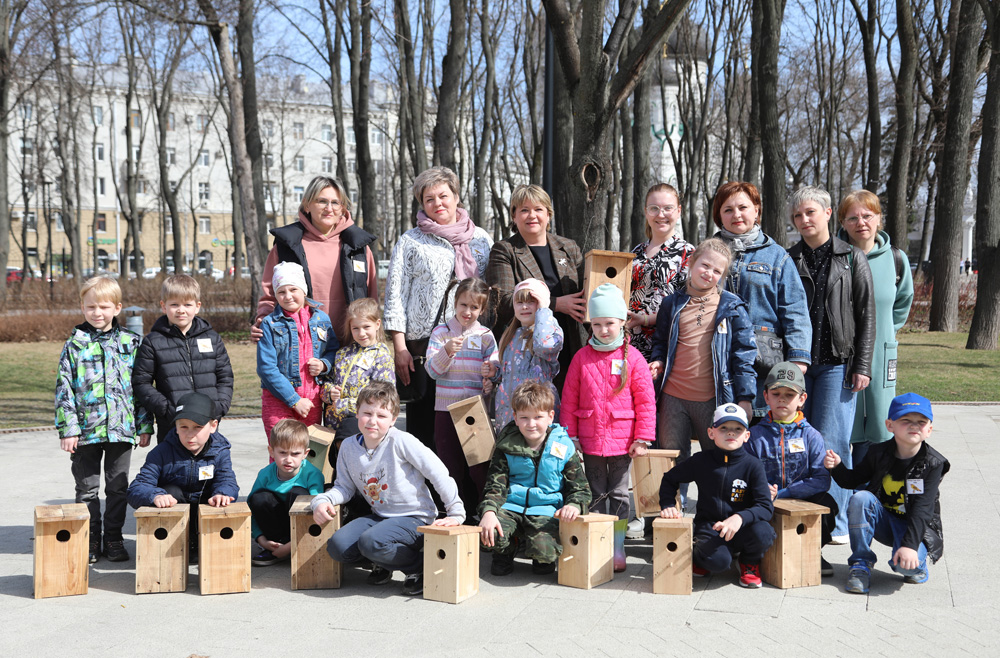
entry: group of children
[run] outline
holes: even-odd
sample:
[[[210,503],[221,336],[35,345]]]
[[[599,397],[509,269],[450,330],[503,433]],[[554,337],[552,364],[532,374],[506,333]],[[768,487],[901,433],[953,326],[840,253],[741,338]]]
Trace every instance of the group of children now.
[[[351,519],[330,539],[329,552],[340,562],[370,564],[369,583],[385,584],[397,569],[405,574],[404,594],[422,592],[421,525],[478,523],[494,576],[510,574],[521,546],[537,574],[552,573],[560,552],[558,522],[594,510],[629,519],[629,464],[654,444],[682,450],[676,466],[664,476],[660,492],[661,517],[680,516],[674,497],[693,481],[698,485],[694,557],[694,575],[725,571],[737,555],[742,586],[760,587],[759,562],[775,538],[770,521],[774,498],[802,498],[832,508],[823,525],[823,544],[828,543],[836,505],[826,492],[832,478],[844,487],[859,488],[848,509],[852,550],[848,591],[867,592],[875,539],[893,546],[892,567],[912,583],[927,580],[926,556],[936,560],[942,552],[938,485],[949,463],[925,443],[933,420],[929,403],[912,393],[896,398],[886,422],[896,441],[873,447],[855,470],[845,469],[800,412],[806,396],[801,369],[787,361],[773,367],[764,384],[769,415],[751,429],[746,408],[757,392],[753,363],[756,349],[745,303],[719,286],[732,258],[724,242],[709,238],[692,254],[687,287],[664,299],[658,315],[650,364],[628,341],[626,303],[619,289],[607,283],[594,290],[588,302],[592,338],[571,361],[561,397],[553,384],[564,334],[552,315],[547,285],[531,278],[515,286],[513,320],[499,341],[478,321],[491,293],[479,278],[456,282],[453,317],[432,330],[425,367],[436,381],[434,451],[394,425],[399,412],[391,354],[384,339],[377,301],[363,298],[349,305],[341,346],[328,316],[311,301],[301,265],[277,264],[272,280],[278,307],[262,324],[257,359],[270,464],[260,471],[247,499],[253,515],[254,565],[274,564],[290,555],[288,512],[297,495],[312,494],[314,519],[323,524],[353,500]],[[216,430],[231,401],[233,376],[222,340],[197,314],[200,307],[198,283],[182,274],[164,281],[161,305],[164,314],[143,341],[117,324],[122,294],[113,279],[91,278],[80,291],[84,318],[63,350],[56,396],[57,425],[63,449],[71,452],[78,500],[91,510],[91,559],[128,560],[121,536],[126,506],[229,505],[239,494],[226,439]],[[497,443],[489,463],[469,467],[447,408],[453,401],[495,393]],[[308,460],[308,426],[322,421],[337,433],[336,474],[332,487]],[[131,485],[127,485],[130,449],[148,445],[154,417],[159,441]],[[98,495],[101,453],[105,458],[107,509],[102,524]],[[691,435],[698,436],[703,450],[689,458]],[[441,519],[428,480],[446,510]]]

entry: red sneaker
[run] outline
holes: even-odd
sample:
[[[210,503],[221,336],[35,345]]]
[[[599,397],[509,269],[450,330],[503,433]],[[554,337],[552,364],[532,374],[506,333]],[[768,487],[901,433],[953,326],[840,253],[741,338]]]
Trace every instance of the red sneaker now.
[[[760,568],[759,564],[749,564],[739,563],[740,571],[739,585],[743,587],[752,588],[759,588],[763,585],[760,575]]]
[[[705,569],[700,567],[692,562],[692,573],[694,577],[704,577],[710,575],[709,571]]]

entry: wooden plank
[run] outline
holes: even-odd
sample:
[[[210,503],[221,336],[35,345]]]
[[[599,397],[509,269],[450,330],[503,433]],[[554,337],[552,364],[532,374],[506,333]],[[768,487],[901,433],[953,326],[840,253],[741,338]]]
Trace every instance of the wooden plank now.
[[[188,583],[190,504],[178,504],[170,508],[141,507],[135,511],[136,525],[136,593],[184,592]]]
[[[319,424],[308,427],[308,432],[310,436],[310,441],[308,451],[308,460],[311,464],[322,472],[325,484],[333,481],[335,467],[330,464],[329,455],[335,444],[336,432]]]
[[[653,521],[654,544],[653,551],[653,593],[660,594],[689,595],[692,591],[692,549],[693,527],[691,518],[668,519],[658,518]]]
[[[558,561],[558,584],[583,589],[590,589],[613,579],[613,557],[614,545],[613,524],[618,519],[615,515],[595,514],[580,515],[572,522],[560,521],[560,541],[564,550]]]
[[[819,585],[821,581],[821,528],[822,514],[830,512],[827,507],[793,499],[779,499],[774,501],[776,512],[770,521],[776,535],[775,541],[765,554],[761,564],[762,579],[769,584],[783,589]]]
[[[465,525],[445,527],[429,525],[418,527],[418,531],[424,533],[424,582],[423,597],[428,600],[457,604],[475,595],[479,590],[479,566],[480,562],[479,527]]]
[[[809,516],[817,514],[826,514],[831,511],[828,507],[802,500],[787,498],[780,498],[773,501],[774,510],[775,514],[787,515],[792,517]]]
[[[590,296],[596,288],[605,283],[611,283],[621,290],[626,304],[630,297],[632,273],[632,265],[635,255],[629,252],[619,252],[603,250],[592,250],[585,255],[583,281],[584,301],[589,300]],[[585,310],[585,322],[590,322],[589,310]]]
[[[489,461],[492,456],[496,441],[493,425],[483,402],[482,396],[475,396],[450,404],[448,408],[468,465],[472,466]]]
[[[89,544],[90,538],[89,513],[84,503],[52,506],[36,506],[34,513],[33,580],[34,599],[86,594],[89,586]]]
[[[236,502],[224,507],[199,506],[199,571],[200,591],[202,595],[228,593],[249,592],[251,584],[250,568],[251,564],[251,525],[250,510],[246,502]]]
[[[315,522],[310,506],[313,496],[299,495],[292,506],[290,512],[292,551],[291,556],[291,588],[295,590],[318,589],[335,589],[341,587],[342,565],[331,557],[326,549],[328,540],[340,527],[340,506],[335,506],[336,515],[332,520],[321,526]]]

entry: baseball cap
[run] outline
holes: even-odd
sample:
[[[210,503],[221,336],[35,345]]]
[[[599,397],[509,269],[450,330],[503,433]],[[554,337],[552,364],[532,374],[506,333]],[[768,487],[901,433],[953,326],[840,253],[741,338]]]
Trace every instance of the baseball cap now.
[[[765,380],[764,388],[767,390],[780,387],[788,387],[802,394],[806,389],[804,379],[801,369],[794,363],[787,361],[783,361],[778,363],[771,368]]]
[[[911,392],[897,396],[891,401],[888,413],[889,420],[894,421],[904,415],[911,413],[918,413],[933,421],[933,414],[930,401],[924,397]]]
[[[718,407],[714,412],[713,427],[717,427],[722,424],[728,421],[736,421],[748,429],[749,425],[745,411],[738,405],[734,403],[727,403]]]
[[[206,395],[194,392],[188,393],[181,397],[176,407],[176,411],[173,418],[173,422],[184,419],[192,421],[203,426],[218,418],[214,401]]]

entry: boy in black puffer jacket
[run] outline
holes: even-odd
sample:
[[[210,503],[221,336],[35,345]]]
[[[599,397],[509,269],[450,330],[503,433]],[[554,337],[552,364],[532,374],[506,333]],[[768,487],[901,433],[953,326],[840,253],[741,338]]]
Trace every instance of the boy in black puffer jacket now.
[[[188,275],[178,274],[164,280],[161,293],[161,308],[165,314],[155,322],[150,333],[144,338],[136,356],[132,374],[132,385],[138,402],[156,417],[158,444],[173,426],[172,420],[181,397],[190,392],[199,392],[211,398],[220,417],[227,413],[231,405],[234,378],[228,354],[221,338],[206,321],[196,316],[201,307],[199,283]]]
[[[735,403],[726,403],[716,409],[712,426],[707,430],[716,447],[698,453],[664,474],[660,489],[661,518],[678,518],[682,515],[675,505],[675,498],[681,483],[695,481],[698,487],[698,501],[694,525],[693,572],[697,577],[729,569],[734,553],[739,552],[740,586],[758,588],[762,585],[759,567],[762,558],[775,539],[775,533],[769,522],[774,511],[764,468],[760,461],[743,447],[750,435],[746,412]]]

